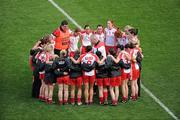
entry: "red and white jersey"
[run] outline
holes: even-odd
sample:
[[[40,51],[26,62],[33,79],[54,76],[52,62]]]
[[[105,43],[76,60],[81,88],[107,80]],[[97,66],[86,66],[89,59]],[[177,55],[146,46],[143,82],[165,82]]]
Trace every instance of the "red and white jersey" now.
[[[82,54],[80,57],[81,64],[85,63],[88,64],[92,65],[94,62],[98,61],[98,57],[94,54],[90,52],[89,52],[85,54]],[[95,74],[95,70],[91,70],[90,72],[85,72],[84,74],[87,76],[94,76]]]
[[[55,42],[54,40],[50,40],[51,44],[50,45],[52,46],[53,50],[52,49],[51,54],[54,54]]]
[[[118,45],[119,44],[124,46],[129,43],[129,41],[125,33],[124,32],[121,38],[117,38]]]
[[[129,38],[129,42],[135,44],[139,42],[139,41],[137,36],[130,36]]]
[[[102,56],[106,58],[106,51],[105,47],[104,42],[101,42],[101,40],[98,44],[93,46],[93,52],[95,55],[97,50],[101,52]]]
[[[86,32],[81,34],[82,36],[82,46],[87,46],[91,45],[90,35],[91,37],[92,33],[87,34]]]
[[[116,42],[114,33],[116,32],[116,29],[114,28],[111,29],[105,28],[105,45],[108,46],[116,46]]]
[[[135,48],[134,48],[130,50],[130,55],[131,59],[136,59],[137,55],[137,54],[139,51],[139,49]],[[139,70],[139,64],[138,66],[137,62],[132,62],[131,69],[133,65],[134,66],[136,67],[133,67],[137,70]]]
[[[46,52],[40,52],[34,57],[39,60],[43,63],[50,60],[52,57],[52,55]]]
[[[80,38],[78,34],[78,36],[71,35],[73,36],[70,36],[70,43],[69,50],[70,52],[74,52],[78,50],[78,43]]]
[[[124,51],[122,52],[120,52],[119,57],[121,61],[122,59],[125,64],[131,63],[130,62],[127,58],[125,54],[129,55],[130,57],[130,54],[128,52]],[[130,73],[130,68],[128,69],[123,69],[124,71],[124,73]]]
[[[104,42],[105,36],[106,35],[102,32],[101,34],[95,33],[99,41],[100,40],[102,42]]]

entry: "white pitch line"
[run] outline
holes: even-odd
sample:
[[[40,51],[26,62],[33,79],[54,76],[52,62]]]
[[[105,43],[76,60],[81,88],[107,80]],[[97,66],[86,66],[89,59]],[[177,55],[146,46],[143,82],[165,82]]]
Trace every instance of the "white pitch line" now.
[[[166,112],[176,120],[179,120],[177,116],[175,116],[173,112],[171,112],[169,108],[164,105],[153,93],[149,90],[141,83],[141,87],[151,98],[163,108]]]
[[[178,120],[180,119],[176,116],[174,114],[171,110],[160,101],[153,93],[149,90],[141,83],[141,86],[144,91],[157,103],[167,112],[170,116],[176,120]],[[83,28],[71,17],[57,4],[52,0],[47,0],[55,7],[63,14],[77,27],[81,29]]]
[[[60,7],[58,6],[60,5],[56,4],[53,0],[47,0],[55,7],[64,15],[71,21],[74,25],[82,30],[82,27],[69,15]]]

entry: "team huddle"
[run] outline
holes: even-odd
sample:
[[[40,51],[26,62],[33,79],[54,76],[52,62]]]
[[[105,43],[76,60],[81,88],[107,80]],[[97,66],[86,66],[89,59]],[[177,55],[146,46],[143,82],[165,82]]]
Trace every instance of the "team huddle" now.
[[[104,28],[102,25],[97,25],[97,30],[92,30],[89,25],[85,25],[83,30],[76,28],[73,32],[69,29],[67,20],[63,20],[60,25],[52,34],[44,36],[43,38],[37,41],[37,42],[30,51],[30,57],[29,61],[33,72],[33,79],[32,96],[41,100],[48,104],[52,104],[54,103],[53,99],[54,87],[57,83],[58,87],[58,97],[59,105],[64,105],[69,103],[69,102],[73,105],[83,105],[81,104],[89,105],[93,103],[94,92],[98,91],[99,103],[101,105],[108,105],[108,98],[110,95],[111,101],[111,105],[116,106],[119,102],[126,103],[129,99],[129,94],[132,101],[136,101],[140,95],[139,91],[140,87],[138,83],[140,78],[141,66],[141,62],[143,58],[142,51],[140,47],[140,41],[138,38],[138,29],[128,25],[123,30],[119,28],[114,25],[113,21],[109,20],[107,22],[107,27]]]

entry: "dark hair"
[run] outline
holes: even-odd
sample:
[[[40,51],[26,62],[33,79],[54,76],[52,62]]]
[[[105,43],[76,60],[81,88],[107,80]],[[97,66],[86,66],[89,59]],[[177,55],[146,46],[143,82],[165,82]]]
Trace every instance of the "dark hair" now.
[[[90,52],[92,49],[92,47],[90,46],[86,46],[86,52]]]
[[[40,45],[46,45],[44,44],[50,43],[50,35],[47,35],[45,36],[39,40],[42,42],[38,45],[42,46]]]
[[[130,50],[131,49],[132,49],[136,47],[135,44],[131,43],[129,45]]]
[[[78,50],[76,50],[74,56],[73,56],[76,61],[80,56],[80,51]]]
[[[114,21],[109,19],[108,22],[109,20],[112,24],[113,25],[114,25]]]
[[[35,54],[35,50],[31,49],[30,52],[30,54],[31,56]]]
[[[62,58],[66,57],[67,55],[67,51],[65,50],[61,50],[59,54],[61,55],[58,55]]]
[[[90,27],[87,23],[84,27],[85,30],[87,27]]]
[[[111,22],[114,28],[118,29],[118,28],[113,20],[107,20]]]
[[[61,26],[68,25],[68,24],[67,20],[64,20],[61,22]]]
[[[121,32],[120,28],[117,28],[117,31],[114,33],[115,37],[120,38],[122,38],[123,33]]]
[[[124,46],[123,45],[119,45],[120,50],[124,50]]]
[[[126,44],[125,47],[126,48],[130,48],[130,44]]]
[[[99,58],[103,55],[102,54],[98,49],[96,52],[96,54]]]
[[[80,52],[81,51],[77,50],[76,49],[75,54],[80,54]]]
[[[114,48],[110,48],[109,51],[109,52],[112,56],[117,57],[116,54],[116,50],[115,52]]]
[[[129,32],[134,35],[137,35],[138,33],[138,29],[136,28],[131,28],[133,29],[129,29]]]
[[[104,28],[103,27],[103,25],[99,24],[98,23],[97,28],[100,27]]]
[[[78,28],[77,28],[73,31],[76,33],[82,31]]]

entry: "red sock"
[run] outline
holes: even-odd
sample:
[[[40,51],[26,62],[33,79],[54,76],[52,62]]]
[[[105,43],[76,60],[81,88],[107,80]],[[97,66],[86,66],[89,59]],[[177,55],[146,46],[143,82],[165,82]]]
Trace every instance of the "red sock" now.
[[[59,104],[62,105],[63,103],[62,99],[61,101],[60,99]]]
[[[81,102],[81,98],[77,98],[77,102],[80,103]]]
[[[132,100],[135,101],[136,100],[136,96],[132,96]]]
[[[40,101],[42,98],[42,96],[39,96]]]
[[[41,96],[42,100],[46,100],[45,97],[46,96]]]
[[[89,101],[89,104],[92,104],[93,102],[94,101]]]
[[[48,103],[51,104],[52,104],[52,100],[48,100]]]
[[[107,100],[108,94],[108,92],[103,92],[104,100]]]
[[[125,101],[126,97],[122,96],[122,101]]]
[[[67,102],[67,100],[62,101],[66,104]]]
[[[71,103],[74,103],[75,101],[75,99],[73,98],[71,98]]]
[[[103,97],[100,97],[99,99],[101,104],[104,102],[103,99]]]
[[[116,100],[112,100],[112,104],[115,104],[116,102]]]
[[[138,97],[138,94],[135,94],[135,99],[139,98]]]
[[[128,97],[124,97],[125,101],[129,100],[128,99]]]
[[[48,98],[45,98],[45,102],[48,103],[49,103],[49,102]]]

